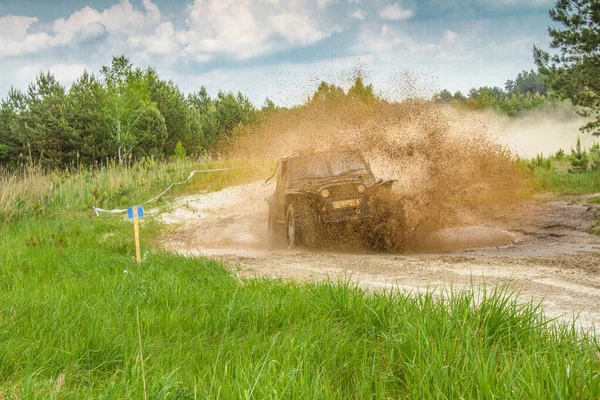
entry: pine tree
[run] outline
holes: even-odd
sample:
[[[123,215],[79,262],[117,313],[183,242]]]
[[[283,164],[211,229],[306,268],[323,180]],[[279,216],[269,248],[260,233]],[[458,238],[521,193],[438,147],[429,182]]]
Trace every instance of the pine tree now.
[[[600,2],[596,0],[557,0],[554,8],[550,10],[550,17],[557,23],[547,28],[552,39],[550,45],[556,52],[552,54],[534,46],[534,58],[540,72],[548,77],[546,83],[563,98],[571,100],[574,105],[582,107],[577,111],[586,117],[596,117],[582,127],[582,130],[600,136],[600,84],[598,78],[600,71]]]
[[[107,157],[112,157],[111,149],[115,148],[110,135],[106,127],[102,122],[101,116],[102,106],[106,93],[102,85],[94,76],[85,71],[81,77],[72,85],[65,99],[65,116],[78,141],[76,148],[82,162],[86,164],[90,164],[101,161]]]
[[[575,149],[572,149],[571,160],[571,164],[573,168],[569,170],[569,172],[576,173],[583,173],[587,171],[588,167],[588,157],[586,152],[584,148],[582,148],[580,138],[578,138],[577,143]]]

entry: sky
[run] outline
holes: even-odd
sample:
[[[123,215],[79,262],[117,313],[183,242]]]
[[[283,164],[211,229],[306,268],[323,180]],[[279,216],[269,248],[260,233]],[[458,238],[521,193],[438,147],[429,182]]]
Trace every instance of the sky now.
[[[40,71],[51,71],[66,88],[86,70],[97,74],[102,65],[109,65],[113,56],[124,54],[138,67],[154,67],[163,79],[172,80],[187,94],[205,86],[213,96],[220,90],[242,92],[259,106],[268,97],[280,105],[290,106],[302,103],[323,80],[347,88],[358,73],[374,86],[377,93],[393,101],[412,96],[428,97],[442,89],[466,92],[471,88],[485,85],[502,87],[520,71],[534,69],[532,46],[548,47],[549,11],[555,0],[178,0],[0,0],[0,98],[5,98],[11,86],[24,90]]]

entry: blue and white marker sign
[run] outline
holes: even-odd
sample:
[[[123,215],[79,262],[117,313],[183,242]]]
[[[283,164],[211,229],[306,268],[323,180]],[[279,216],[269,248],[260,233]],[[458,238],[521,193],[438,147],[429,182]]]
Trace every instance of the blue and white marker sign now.
[[[144,211],[143,206],[136,206],[137,210],[137,217],[139,218],[143,218],[144,216]],[[134,209],[133,207],[127,209],[128,217],[129,219],[133,219],[134,217]]]

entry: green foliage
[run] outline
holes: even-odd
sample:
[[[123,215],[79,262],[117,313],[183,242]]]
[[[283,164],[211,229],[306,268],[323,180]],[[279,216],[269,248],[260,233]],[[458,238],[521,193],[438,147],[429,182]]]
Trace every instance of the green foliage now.
[[[102,119],[102,107],[106,100],[106,91],[100,81],[86,71],[71,87],[65,99],[64,106],[65,117],[69,125],[73,130],[78,144],[75,148],[84,164],[91,165],[96,164],[111,155],[110,149],[115,147],[112,138]]]
[[[153,69],[148,69],[145,78],[147,80],[150,93],[150,99],[156,104],[156,108],[164,118],[165,127],[168,134],[164,144],[164,154],[170,154],[174,151],[175,147],[178,142],[186,142],[189,146],[191,132],[190,131],[190,111],[187,103],[185,97],[173,82],[161,80]]]
[[[310,103],[327,102],[338,102],[345,98],[345,94],[344,90],[340,87],[333,84],[329,84],[325,82],[321,82],[316,91],[312,97],[309,101]]]
[[[152,71],[145,72],[139,69],[134,69],[127,58],[122,56],[114,58],[110,67],[105,66],[100,70],[107,87],[107,97],[102,110],[102,118],[114,140],[117,147],[116,151],[119,162],[123,164],[129,156],[146,156],[155,155],[162,151],[167,137],[167,130],[164,117],[158,110],[156,103],[152,101],[148,79],[154,79]]]
[[[372,105],[376,100],[376,96],[372,84],[366,85],[366,87],[363,80],[360,76],[355,79],[354,85],[348,90],[347,95],[352,98],[356,99],[367,105]]]
[[[194,140],[188,143],[184,143],[186,148],[197,151],[213,147],[218,141],[231,137],[235,129],[241,126],[246,126],[256,123],[260,118],[260,113],[242,93],[235,95],[231,93],[219,92],[215,99],[211,98],[203,86],[199,91],[188,96],[187,101],[191,110],[191,136]]]
[[[507,81],[505,90],[498,87],[488,87],[472,88],[467,99],[460,92],[456,92],[453,96],[448,90],[443,90],[434,96],[435,101],[447,103],[459,108],[464,107],[474,110],[479,110],[492,109],[510,116],[517,116],[526,111],[544,107],[553,107],[556,103],[556,99],[545,85],[545,76],[533,71],[524,71],[519,73],[516,79]]]
[[[65,90],[50,73],[40,73],[37,77],[35,83],[30,84],[25,94],[11,89],[8,100],[2,103],[6,131],[1,136],[8,139],[3,144],[9,148],[8,154],[15,156],[23,153],[30,163],[36,162],[48,168],[55,168],[62,165],[76,155],[78,143],[77,137],[65,118],[63,105],[65,98]],[[8,161],[17,162],[13,159]]]
[[[382,101],[375,95],[373,85],[365,85],[362,77],[359,76],[355,78],[353,85],[349,89],[347,93],[340,87],[334,84],[329,84],[325,82],[321,82],[316,91],[307,101],[307,105],[319,107],[337,107],[348,101],[352,102],[360,107],[371,107],[378,101]]]
[[[561,26],[550,26],[548,30],[552,40],[550,45],[553,49],[557,49],[557,54],[551,55],[538,47],[534,47],[534,57],[540,72],[548,76],[548,84],[553,89],[563,98],[571,100],[574,105],[584,107],[580,112],[584,117],[597,117],[582,127],[582,130],[600,136],[600,86],[598,78],[600,74],[600,3],[596,0],[557,0],[555,7],[550,10],[550,17]]]
[[[572,149],[570,159],[572,168],[569,172],[578,173],[585,173],[588,169],[588,157],[586,152],[584,148],[582,148],[580,138],[578,138],[577,143],[575,149]]]
[[[176,159],[181,159],[185,158],[186,154],[186,150],[183,145],[181,141],[178,141],[175,147],[173,154]]]
[[[532,70],[530,71],[523,71],[518,74],[516,80],[508,80],[505,85],[506,92],[509,94],[520,93],[529,93],[533,94],[538,93],[542,96],[546,96],[550,93],[545,82],[547,78],[546,76],[538,72]]]
[[[44,220],[23,219],[13,224],[0,226],[0,339],[0,392],[4,398],[144,398],[144,381],[149,399],[240,398],[492,398],[513,399],[536,398],[569,398],[594,399],[600,396],[598,342],[594,335],[578,332],[574,324],[549,323],[536,303],[522,302],[509,289],[452,291],[442,293],[367,292],[347,283],[317,282],[303,284],[267,279],[239,279],[214,260],[189,258],[152,250],[152,243],[158,232],[157,225],[147,218],[141,231],[144,261],[139,267],[132,262],[133,243],[131,222],[111,216],[98,218],[58,216]]]
[[[571,150],[572,154],[566,158],[565,153],[561,148],[552,158],[546,158],[540,155],[526,164],[532,172],[534,189],[541,191],[547,191],[571,194],[582,194],[597,193],[600,186],[600,171],[598,168],[598,160],[600,160],[600,144],[594,144],[588,153],[581,145],[579,139],[575,147]]]
[[[530,163],[528,163],[528,166],[531,171],[535,170],[536,168],[540,168],[548,170],[552,169],[551,168],[552,164],[551,160],[540,153],[536,156],[537,157],[532,159]]]
[[[72,168],[82,164],[100,166],[109,158],[117,158],[121,165],[147,157],[163,160],[173,154],[177,143],[181,142],[187,153],[197,157],[214,147],[220,140],[230,137],[236,129],[256,123],[262,117],[245,95],[220,92],[215,99],[210,98],[203,86],[198,93],[186,97],[173,82],[161,80],[155,70],[135,68],[125,56],[114,57],[111,64],[101,68],[99,78],[85,71],[67,92],[50,73],[41,73],[25,93],[12,89],[7,98],[0,103],[0,163],[14,168],[24,164],[41,166],[47,170],[66,167]],[[275,110],[276,106],[272,104],[266,112]]]

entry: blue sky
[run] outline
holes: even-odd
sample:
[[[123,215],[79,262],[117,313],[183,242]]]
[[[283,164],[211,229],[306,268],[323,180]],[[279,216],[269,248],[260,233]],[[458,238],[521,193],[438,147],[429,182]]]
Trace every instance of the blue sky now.
[[[137,66],[154,66],[162,77],[176,82],[184,92],[193,92],[203,85],[213,94],[220,90],[242,91],[259,105],[268,96],[279,104],[290,105],[301,103],[323,79],[346,87],[357,73],[363,74],[383,96],[394,100],[416,95],[427,96],[443,88],[467,92],[469,88],[484,85],[501,86],[521,70],[535,68],[531,56],[533,43],[545,47],[548,43],[547,27],[551,22],[547,14],[554,0],[292,0],[0,0],[0,96],[4,97],[12,85],[23,90],[40,70],[50,70],[67,86],[86,69],[96,73],[101,66],[109,64],[113,55],[124,54]]]

